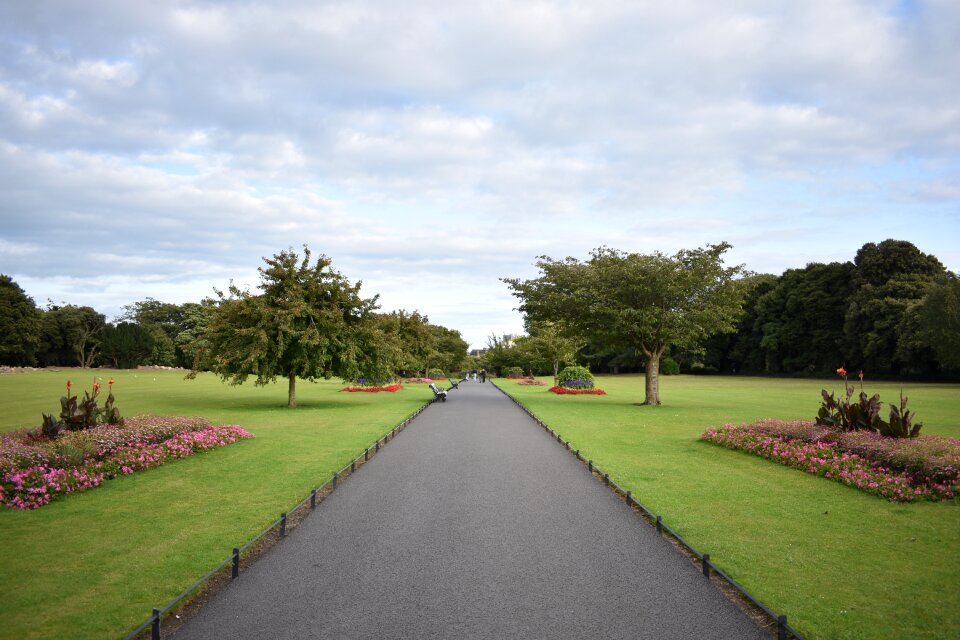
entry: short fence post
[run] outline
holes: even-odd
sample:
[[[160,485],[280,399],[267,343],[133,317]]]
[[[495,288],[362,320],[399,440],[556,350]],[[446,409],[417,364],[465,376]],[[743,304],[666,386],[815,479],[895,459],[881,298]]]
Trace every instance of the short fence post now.
[[[778,636],[778,640],[786,640],[787,634],[786,628],[787,624],[787,615],[780,615],[777,620]]]
[[[578,460],[582,460],[580,452],[580,450],[576,450],[576,456]]]
[[[628,505],[632,505],[633,501],[632,494],[629,490],[626,494],[626,501]]]
[[[311,509],[315,509],[316,505],[316,493],[317,493],[316,489],[313,489],[311,493],[311,499],[310,503]]]
[[[709,579],[710,577],[710,554],[703,554],[702,558],[703,568],[702,568],[704,576]]]
[[[286,528],[287,514],[282,512],[281,517],[280,538],[284,538],[286,534]]]
[[[364,452],[364,460],[367,461],[368,461],[369,457],[369,448],[366,448]]]
[[[610,482],[610,479],[609,474],[604,474],[604,480],[606,485],[609,486]]]
[[[658,534],[662,534],[662,517],[658,515],[657,517],[656,515],[656,529],[658,533]]]
[[[588,463],[588,468],[591,473],[593,472],[593,464],[592,460],[589,460]]]
[[[562,442],[562,437],[558,432],[557,434],[557,440],[558,442]]]
[[[232,572],[231,576],[233,580],[239,576],[240,562],[240,549],[236,547],[233,548],[232,561],[233,559],[232,568]]]
[[[161,614],[160,609],[154,607],[153,611],[152,626],[151,636],[152,640],[160,640],[161,636]]]
[[[355,472],[356,470],[356,462],[355,460],[351,462],[351,473]]]
[[[337,473],[333,473],[332,476],[331,481],[332,485],[332,489],[336,489],[337,483],[337,477],[338,479]]]

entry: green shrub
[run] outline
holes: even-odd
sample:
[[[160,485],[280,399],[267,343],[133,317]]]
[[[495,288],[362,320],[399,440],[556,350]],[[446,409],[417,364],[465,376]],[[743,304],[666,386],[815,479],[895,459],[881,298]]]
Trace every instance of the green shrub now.
[[[514,367],[510,367],[506,369],[505,374],[506,377],[524,377],[524,372],[522,368],[523,367],[515,366]]]
[[[442,370],[438,368],[432,368],[428,370],[427,377],[434,378],[441,378],[446,376]]]
[[[558,386],[579,389],[591,389],[595,387],[594,378],[588,368],[580,366],[569,366],[560,371],[558,378]]]
[[[680,373],[680,368],[678,363],[670,357],[665,357],[661,360],[659,372],[663,375],[676,375]]]
[[[690,373],[696,375],[711,375],[719,373],[719,370],[715,367],[711,365],[705,365],[702,363],[693,363],[690,368]]]

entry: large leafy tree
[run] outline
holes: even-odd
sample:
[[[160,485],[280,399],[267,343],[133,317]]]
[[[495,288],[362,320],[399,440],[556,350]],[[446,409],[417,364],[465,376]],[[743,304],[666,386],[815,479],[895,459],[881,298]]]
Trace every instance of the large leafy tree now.
[[[931,286],[925,298],[914,310],[920,333],[925,343],[932,346],[941,365],[946,369],[960,371],[960,277],[956,274],[948,273]]]
[[[41,313],[33,301],[11,277],[0,274],[0,364],[19,366],[32,366],[35,362],[35,355],[39,346]]]
[[[141,325],[128,322],[121,322],[115,325],[108,324],[104,327],[101,338],[100,353],[101,359],[117,368],[130,369],[144,363],[154,350],[154,334],[148,329]]]
[[[101,335],[106,323],[105,316],[89,306],[62,305],[50,305],[43,313],[40,325],[40,346],[38,352],[38,359],[41,365],[79,366],[85,368],[92,366],[99,354]]]
[[[459,370],[465,365],[468,355],[469,344],[463,338],[459,331],[439,325],[431,324],[427,325],[435,340],[435,352],[437,359],[438,367],[446,371]]]
[[[594,250],[587,262],[571,258],[558,261],[542,255],[536,263],[541,272],[540,277],[533,280],[503,279],[521,303],[520,308],[530,322],[554,321],[564,327],[566,331],[618,349],[639,348],[646,357],[645,404],[660,405],[659,370],[660,358],[671,345],[690,346],[715,333],[734,330],[741,311],[744,289],[738,279],[745,274],[742,266],[726,267],[722,255],[731,247],[726,242],[693,250],[682,250],[674,255],[628,253],[606,247]]]
[[[923,299],[931,285],[946,273],[946,269],[936,257],[924,253],[908,241],[886,240],[878,244],[867,243],[857,252],[854,262],[856,266],[854,278],[858,288],[851,297],[846,312],[844,324],[848,347],[848,363],[876,372],[900,374],[927,373],[933,366],[933,351],[916,343],[917,334],[910,325],[909,310]]]
[[[266,385],[280,376],[288,379],[288,407],[296,407],[296,381],[298,377],[312,381],[336,376],[349,380],[361,376],[388,377],[395,361],[389,356],[388,341],[372,320],[377,298],[365,299],[360,296],[361,283],[353,284],[339,272],[331,268],[331,259],[322,255],[311,265],[311,251],[305,245],[302,259],[291,248],[264,260],[267,266],[258,268],[261,278],[259,295],[244,291],[231,284],[228,295],[218,291],[220,302],[208,323],[199,347],[197,362],[207,363],[214,372],[233,384],[242,384],[249,376],[255,376],[257,385]]]

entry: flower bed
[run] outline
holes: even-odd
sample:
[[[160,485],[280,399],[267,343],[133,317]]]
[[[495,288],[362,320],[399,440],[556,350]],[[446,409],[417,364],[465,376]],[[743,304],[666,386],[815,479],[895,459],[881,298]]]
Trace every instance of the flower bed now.
[[[395,392],[404,388],[399,384],[390,384],[392,385],[380,386],[345,387],[340,390],[342,392],[352,392],[350,393],[361,392],[374,393],[383,391],[384,392]]]
[[[702,440],[732,449],[745,451],[815,475],[856,487],[864,491],[898,502],[953,499],[960,491],[960,440],[933,436],[922,436],[910,439],[887,438],[868,431],[843,432],[805,421],[766,421],[740,427],[729,425],[709,429],[700,436]]]
[[[541,381],[531,378],[525,378],[518,382],[519,385],[538,386],[545,386],[546,384],[545,382]]]
[[[408,383],[413,384],[429,384],[433,382],[433,379],[429,378],[422,378],[418,377],[416,378],[405,378],[401,381],[406,384]]]
[[[4,434],[0,440],[0,504],[15,509],[36,509],[63,495],[96,487],[106,480],[162,465],[169,460],[186,457],[200,451],[230,444],[254,436],[237,425],[216,426],[200,418],[150,417],[143,416],[128,419],[124,425],[104,425],[88,430],[68,433],[55,440],[44,439],[25,431]]]
[[[560,395],[606,395],[605,390],[593,388],[591,389],[576,389],[563,386],[554,386],[549,389],[549,391]]]

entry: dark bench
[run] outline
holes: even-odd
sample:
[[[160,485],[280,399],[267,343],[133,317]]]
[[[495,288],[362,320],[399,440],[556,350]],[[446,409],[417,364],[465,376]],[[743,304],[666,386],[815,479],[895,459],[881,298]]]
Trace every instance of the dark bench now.
[[[447,395],[447,391],[438,388],[436,383],[431,382],[429,386],[433,392],[435,397],[434,400],[439,400],[445,403]]]

